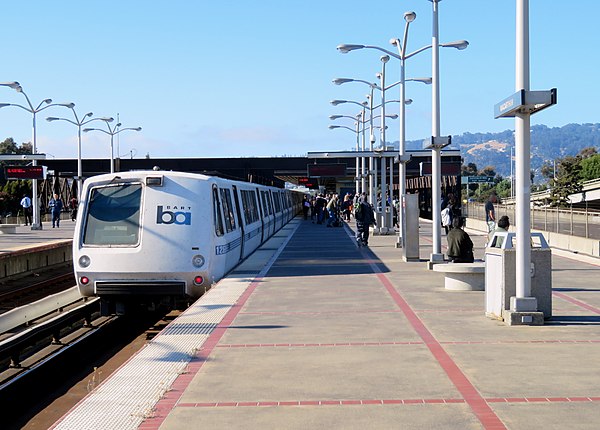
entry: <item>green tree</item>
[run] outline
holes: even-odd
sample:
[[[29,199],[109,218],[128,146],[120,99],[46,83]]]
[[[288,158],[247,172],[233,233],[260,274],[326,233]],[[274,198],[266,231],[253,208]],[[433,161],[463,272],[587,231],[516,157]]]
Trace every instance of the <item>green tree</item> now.
[[[595,179],[600,178],[600,154],[596,154],[588,158],[583,159],[581,162],[581,179],[584,181],[592,180]]]
[[[581,192],[582,187],[581,180],[581,159],[579,155],[575,157],[570,156],[562,158],[557,164],[557,175],[552,182],[551,200],[553,205],[558,206],[567,206],[568,198],[569,195]]]

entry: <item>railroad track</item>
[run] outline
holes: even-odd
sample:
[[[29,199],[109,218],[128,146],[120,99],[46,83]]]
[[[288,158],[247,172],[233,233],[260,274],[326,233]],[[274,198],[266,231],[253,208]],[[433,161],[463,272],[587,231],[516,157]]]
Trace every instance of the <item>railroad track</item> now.
[[[7,311],[36,301],[48,296],[65,290],[75,285],[75,281],[72,267],[68,266],[55,269],[33,277],[29,276],[18,280],[9,282],[3,285],[0,294],[0,314]]]

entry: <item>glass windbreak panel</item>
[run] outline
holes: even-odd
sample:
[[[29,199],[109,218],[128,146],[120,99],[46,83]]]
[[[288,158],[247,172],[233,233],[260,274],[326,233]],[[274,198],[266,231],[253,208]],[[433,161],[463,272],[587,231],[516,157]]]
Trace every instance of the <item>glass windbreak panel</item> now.
[[[90,196],[85,222],[85,228],[83,241],[84,245],[136,245],[139,241],[140,224],[141,184],[123,184],[92,189]]]

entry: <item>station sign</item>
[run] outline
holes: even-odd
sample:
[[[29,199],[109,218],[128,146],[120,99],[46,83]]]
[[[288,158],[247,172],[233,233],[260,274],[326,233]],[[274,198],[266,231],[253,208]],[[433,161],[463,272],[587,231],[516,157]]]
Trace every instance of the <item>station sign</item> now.
[[[347,176],[346,170],[348,166],[344,163],[340,163],[336,164],[307,164],[307,176],[311,178],[328,177],[342,177]]]
[[[555,88],[545,91],[528,91],[523,88],[494,106],[494,115],[495,119],[503,117],[513,117],[517,114],[527,113],[532,114],[557,103],[557,89]]]
[[[47,173],[47,166],[5,166],[5,177],[8,179],[46,179]]]

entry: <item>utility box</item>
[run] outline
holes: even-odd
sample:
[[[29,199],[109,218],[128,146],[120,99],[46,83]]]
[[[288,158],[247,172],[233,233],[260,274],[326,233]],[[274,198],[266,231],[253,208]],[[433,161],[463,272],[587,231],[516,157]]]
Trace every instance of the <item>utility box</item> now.
[[[402,196],[402,207],[399,209],[404,211],[403,224],[400,228],[403,228],[402,237],[403,261],[420,261],[419,227],[419,203],[418,194],[406,194]]]
[[[516,296],[516,251],[515,246],[516,234],[511,232],[503,233],[495,232],[485,251],[485,290],[486,316],[498,319],[504,319],[503,312],[510,310],[510,298]],[[545,319],[552,317],[552,269],[551,250],[541,233],[531,233],[531,297],[535,297],[537,301],[537,311],[543,313]]]

